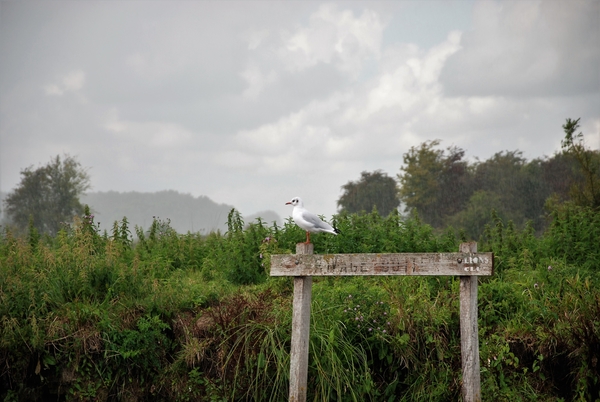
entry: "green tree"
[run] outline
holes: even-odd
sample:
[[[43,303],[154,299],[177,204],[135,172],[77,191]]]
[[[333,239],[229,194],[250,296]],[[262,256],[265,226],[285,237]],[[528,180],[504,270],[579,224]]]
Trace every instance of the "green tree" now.
[[[27,228],[31,216],[33,220],[33,225],[39,233],[57,234],[62,222],[71,222],[74,216],[83,214],[84,209],[79,200],[80,195],[90,188],[89,176],[77,160],[69,155],[65,155],[63,160],[58,155],[47,164],[36,169],[31,166],[21,171],[21,183],[8,195],[4,201],[6,213],[10,222],[22,230]]]
[[[531,204],[535,204],[538,213],[542,210],[546,195],[540,194],[537,190],[539,186],[539,181],[536,182],[535,165],[530,166],[520,151],[502,151],[495,154],[486,161],[478,163],[474,169],[474,177],[476,189],[494,193],[499,197],[502,207],[497,210],[502,212],[505,216],[516,224],[521,226],[529,217],[524,210]],[[537,202],[537,194],[541,195],[541,202]]]
[[[342,211],[350,213],[356,213],[365,211],[369,212],[375,207],[382,216],[386,216],[400,205],[397,193],[396,181],[380,170],[377,170],[371,173],[363,171],[359,180],[355,182],[351,181],[342,186],[343,194],[337,202],[338,207]]]
[[[445,218],[456,213],[464,208],[473,190],[471,175],[467,162],[463,161],[464,151],[457,147],[449,147],[445,150],[434,148],[441,144],[439,140],[425,141],[417,147],[413,147],[402,156],[404,164],[401,169],[404,173],[397,175],[400,183],[399,194],[400,200],[405,204],[407,211],[416,211],[425,222],[436,227],[443,226]]]
[[[478,240],[484,232],[485,226],[490,222],[492,210],[501,211],[502,205],[499,195],[494,192],[482,190],[476,190],[470,198],[465,208],[447,219],[447,223],[455,228],[463,229],[469,240]]]
[[[570,199],[570,193],[571,189],[576,182],[583,181],[583,175],[578,168],[578,163],[574,156],[568,153],[560,152],[551,157],[541,161],[542,173],[542,179],[547,189],[547,193],[560,202],[564,202]]]
[[[587,149],[585,146],[583,133],[574,134],[579,127],[580,118],[574,120],[567,118],[566,123],[562,126],[565,132],[565,139],[560,142],[564,153],[571,155],[577,160],[580,170],[583,174],[583,180],[571,186],[571,197],[576,204],[583,206],[588,206],[596,209],[600,208],[600,152]]]

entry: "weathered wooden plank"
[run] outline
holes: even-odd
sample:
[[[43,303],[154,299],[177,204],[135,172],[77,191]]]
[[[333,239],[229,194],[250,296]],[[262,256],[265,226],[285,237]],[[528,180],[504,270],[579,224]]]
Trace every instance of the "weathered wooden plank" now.
[[[464,402],[481,402],[480,372],[478,330],[478,280],[477,276],[461,276],[460,281],[460,319],[461,341],[462,375],[462,393]],[[463,243],[460,246],[460,252],[473,253],[477,253],[477,242]]]
[[[271,256],[271,276],[338,276],[383,275],[435,275],[458,276],[488,276],[493,274],[493,253],[460,252],[462,253],[413,253],[379,254],[338,254],[316,255],[280,254]]]
[[[306,402],[309,347],[310,331],[310,315],[312,284],[312,277],[308,276],[294,277],[294,285],[291,340],[290,361],[290,378],[289,401],[298,402]],[[313,244],[298,243],[296,249],[296,255],[309,255],[313,253]]]

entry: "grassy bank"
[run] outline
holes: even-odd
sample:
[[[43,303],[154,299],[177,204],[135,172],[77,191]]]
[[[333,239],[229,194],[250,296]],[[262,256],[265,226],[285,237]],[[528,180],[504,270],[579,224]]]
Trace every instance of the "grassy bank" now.
[[[0,239],[0,397],[6,400],[168,400],[176,401],[287,400],[292,285],[291,278],[268,278],[269,255],[290,252],[305,235],[288,221],[282,228],[258,222],[245,226],[235,210],[229,214],[227,234],[176,234],[165,221],[155,220],[149,231],[129,227],[126,220],[117,223],[107,234],[100,231],[89,214],[52,238],[38,236],[33,229],[22,239],[4,230]],[[595,401],[600,398],[600,215],[589,209],[564,206],[553,212],[550,228],[538,238],[529,227],[519,230],[494,216],[479,244],[479,250],[495,252],[495,275],[479,281],[479,321],[483,400]],[[309,401],[443,401],[460,399],[460,341],[457,279],[448,277],[359,277],[350,278],[314,278],[309,375]],[[315,253],[420,252],[457,251],[462,236],[451,229],[439,234],[416,219],[404,220],[394,214],[385,219],[374,213],[363,215],[337,215],[334,221],[342,236],[314,235]]]

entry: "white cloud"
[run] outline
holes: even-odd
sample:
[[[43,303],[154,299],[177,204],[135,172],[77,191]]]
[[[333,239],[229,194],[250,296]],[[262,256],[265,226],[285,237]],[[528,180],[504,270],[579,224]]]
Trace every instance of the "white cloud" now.
[[[466,138],[463,128],[503,103],[492,97],[446,98],[438,81],[439,75],[447,58],[460,48],[460,32],[451,32],[445,41],[425,52],[414,45],[402,45],[383,50],[379,73],[368,82],[355,84],[344,91],[333,93],[321,100],[314,100],[271,123],[267,123],[253,129],[239,131],[232,145],[240,155],[239,160],[253,160],[242,167],[258,172],[272,174],[285,174],[297,170],[300,165],[305,174],[326,174],[342,167],[360,172],[365,166],[395,159],[399,169],[402,154],[410,147],[428,139],[446,136]],[[221,157],[221,161],[228,161],[228,157]]]
[[[63,85],[66,91],[77,91],[83,88],[85,81],[85,72],[78,70],[80,71],[74,71],[67,75],[63,79]]]
[[[171,188],[235,205],[247,213],[274,208],[285,217],[291,211],[282,205],[293,195],[303,196],[312,211],[331,215],[342,184],[359,177],[362,170],[382,169],[393,177],[402,165],[402,156],[411,146],[439,137],[443,146],[456,145],[483,159],[501,150],[522,148],[526,157],[537,157],[560,148],[564,119],[582,117],[582,129],[589,144],[600,144],[598,74],[598,1],[456,2],[357,2],[179,2],[175,3],[97,2],[22,5],[14,1],[3,13],[4,30],[23,41],[1,41],[3,55],[0,129],[4,191],[19,180],[19,168],[48,159],[50,152],[79,154],[84,165],[91,166],[95,190],[152,191]],[[37,26],[44,26],[44,42],[35,35]],[[47,13],[30,10],[49,10],[55,19],[41,18]],[[88,102],[72,102],[86,95]]]
[[[359,17],[355,17],[353,11],[349,10],[339,11],[335,4],[322,4],[316,12],[311,15],[308,26],[298,26],[293,32],[283,33],[284,44],[280,51],[280,56],[284,61],[288,69],[292,71],[300,71],[314,66],[320,63],[333,64],[340,70],[354,78],[359,74],[365,61],[371,58],[378,59],[380,55],[382,33],[385,26],[378,14],[373,11],[365,9]]]
[[[128,121],[120,119],[117,111],[114,109],[109,112],[105,125],[105,129],[112,133],[113,137],[117,138],[121,141],[127,141],[129,146],[139,150],[143,148],[152,148],[160,150],[173,149],[184,146],[189,143],[193,135],[190,131],[176,123],[155,121],[146,121],[142,122]]]
[[[343,156],[342,152],[347,149],[349,142],[347,136],[336,133],[337,126],[334,121],[339,118],[339,113],[351,99],[351,95],[337,93],[322,101],[312,101],[299,110],[282,117],[275,122],[262,125],[254,129],[239,131],[232,145],[241,152],[253,156],[256,161],[255,167],[262,172],[274,174],[293,171],[299,166],[315,163],[319,166],[319,161]]]
[[[382,73],[375,79],[376,84],[368,91],[364,104],[358,103],[356,107],[348,110],[347,118],[356,122],[361,121],[365,122],[376,114],[386,110],[393,109],[396,116],[415,116],[427,111],[434,113],[441,97],[441,88],[438,82],[438,77],[446,59],[460,48],[460,34],[456,32],[451,32],[446,41],[424,53],[417,47],[413,45],[403,46],[397,49],[390,49],[383,62]]]
[[[600,85],[598,70],[600,63],[600,2],[592,0],[554,1],[528,1],[500,2],[487,0],[475,3],[473,14],[473,30],[463,34],[463,49],[452,56],[444,68],[441,79],[448,93],[458,95],[507,95],[512,96],[569,95],[596,91]]]
[[[243,91],[243,97],[250,100],[256,100],[266,87],[274,84],[277,80],[277,73],[273,70],[271,70],[266,74],[262,72],[257,63],[250,63],[244,71],[240,74],[247,84],[247,88]]]
[[[52,95],[61,96],[64,94],[64,90],[59,87],[58,85],[54,84],[49,84],[44,87],[44,88],[46,95]]]
[[[61,78],[58,83],[47,84],[44,88],[46,95],[53,96],[61,96],[68,92],[77,92],[81,90],[85,84],[86,76],[84,72],[80,70],[76,70],[68,73]]]

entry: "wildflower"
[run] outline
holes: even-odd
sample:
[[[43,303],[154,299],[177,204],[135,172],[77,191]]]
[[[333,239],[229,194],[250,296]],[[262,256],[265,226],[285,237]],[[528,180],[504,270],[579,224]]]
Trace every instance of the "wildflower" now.
[[[259,258],[262,259],[263,258],[263,254],[261,253],[260,252]]]
[[[547,270],[548,268],[548,271],[550,271],[552,270],[552,266],[548,266]]]
[[[536,289],[539,287],[538,283],[535,283],[534,285],[534,289],[535,287]]]
[[[387,333],[387,331],[385,329],[381,332],[386,333]]]
[[[372,330],[372,328],[367,329],[369,330],[370,333]]]
[[[351,293],[349,296],[348,294],[348,298],[352,298],[352,297]]]

